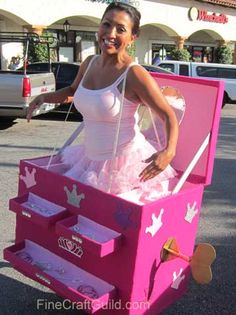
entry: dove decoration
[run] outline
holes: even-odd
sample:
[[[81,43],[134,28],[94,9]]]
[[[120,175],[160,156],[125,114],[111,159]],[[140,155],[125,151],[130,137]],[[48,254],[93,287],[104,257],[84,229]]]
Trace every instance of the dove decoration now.
[[[162,226],[163,224],[162,220],[162,216],[164,212],[164,208],[163,210],[162,208],[157,218],[154,212],[152,215],[152,225],[148,227],[145,229],[145,233],[150,233],[152,237],[154,237],[156,233],[157,233]]]
[[[189,202],[187,205],[187,211],[185,216],[185,220],[189,223],[192,223],[192,221],[198,212],[198,209],[195,209],[195,208],[197,204],[195,201],[191,207]]]
[[[186,275],[182,275],[183,269],[182,270],[182,267],[178,273],[177,275],[176,271],[174,271],[173,276],[173,282],[171,286],[172,288],[177,290],[179,287],[181,282],[184,280],[185,276]]]

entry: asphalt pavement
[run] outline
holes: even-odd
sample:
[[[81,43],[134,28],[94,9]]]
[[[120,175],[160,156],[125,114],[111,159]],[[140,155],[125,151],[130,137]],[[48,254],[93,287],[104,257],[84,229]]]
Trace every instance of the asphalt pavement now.
[[[176,303],[162,314],[167,315],[211,315],[236,314],[236,105],[227,105],[222,111],[220,128],[212,184],[205,189],[204,197],[197,237],[197,242],[209,242],[216,248],[217,258],[213,266],[213,280],[209,285],[203,286],[190,281],[188,292]],[[41,118],[35,119],[29,124],[23,119],[18,119],[11,123],[6,123],[4,119],[0,119],[0,172],[1,176],[0,185],[1,198],[0,225],[1,236],[0,243],[0,315],[56,314],[60,315],[73,314],[82,314],[75,310],[46,310],[44,306],[37,309],[37,301],[40,299],[53,302],[62,301],[55,293],[41,285],[27,278],[13,269],[9,263],[3,260],[2,249],[14,243],[15,217],[14,213],[8,210],[8,200],[17,195],[18,165],[20,159],[47,155],[51,153],[55,147],[60,147],[80,122],[75,120],[63,122],[64,117],[53,117],[53,115],[48,115]]]

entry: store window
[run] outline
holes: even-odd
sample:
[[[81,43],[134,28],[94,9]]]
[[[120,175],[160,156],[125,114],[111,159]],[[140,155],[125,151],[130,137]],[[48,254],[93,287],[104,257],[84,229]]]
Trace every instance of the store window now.
[[[73,31],[69,31],[66,33],[62,30],[58,31],[59,48],[58,51],[58,60],[60,61],[69,62],[73,62],[74,60],[74,52],[75,36],[75,32]]]
[[[59,32],[58,30],[58,36],[57,36],[59,41],[59,45],[61,46],[65,45],[67,46],[74,45],[75,41],[75,32],[73,31],[68,31],[66,34],[64,31],[60,30]]]
[[[192,58],[194,62],[202,62],[203,60],[203,47],[194,46],[193,49],[192,54]]]
[[[204,51],[203,62],[211,62],[209,63],[213,62],[214,47],[204,47]]]
[[[99,53],[98,43],[97,43],[95,35],[95,32],[78,31],[76,32],[75,55],[75,61],[77,62],[81,62],[86,59],[89,55],[93,55]]]
[[[56,60],[60,61],[73,62],[81,62],[87,58],[90,55],[99,53],[98,43],[96,42],[95,32],[83,31],[74,31],[72,30],[66,33],[62,30],[50,30],[48,31],[58,39],[59,45],[55,51],[56,56],[54,61]]]
[[[213,62],[214,51],[214,47],[206,46],[198,46],[186,45],[185,47],[189,52],[191,56],[192,61],[197,62],[202,62],[209,63]]]
[[[163,60],[170,60],[171,58],[170,56],[171,52],[175,47],[175,45],[167,44],[152,43],[152,64],[156,64],[159,62]]]

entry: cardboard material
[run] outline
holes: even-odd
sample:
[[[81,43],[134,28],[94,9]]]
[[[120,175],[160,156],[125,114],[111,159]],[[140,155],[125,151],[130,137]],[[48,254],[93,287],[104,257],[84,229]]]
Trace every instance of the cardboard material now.
[[[30,241],[51,253],[106,283],[102,302],[104,307],[94,307],[89,311],[85,306],[85,311],[103,315],[156,315],[182,296],[186,292],[190,271],[189,262],[177,257],[163,262],[161,256],[163,246],[170,237],[175,237],[182,252],[187,256],[192,256],[200,213],[204,186],[210,184],[211,180],[223,91],[223,84],[219,82],[158,74],[153,74],[160,87],[171,86],[181,91],[186,103],[186,111],[180,127],[180,132],[177,153],[172,165],[180,174],[185,171],[206,137],[210,132],[210,137],[208,145],[202,154],[178,193],[146,204],[138,204],[90,187],[64,176],[65,167],[58,156],[51,158],[51,166],[47,167],[50,157],[44,157],[20,161],[20,172],[18,197],[26,196],[31,193],[68,210],[65,219],[56,221],[52,228],[48,229],[27,218],[17,211],[16,221],[16,244],[23,244]],[[77,295],[83,295],[85,301],[93,292],[91,288],[90,276],[88,276],[88,287],[81,291],[71,293],[71,288],[59,285],[50,274],[50,285],[44,278],[45,274],[40,274],[43,278],[35,277],[38,270],[34,269],[29,272],[23,268],[26,262],[17,257],[17,265],[15,259],[15,255],[10,255],[11,249],[5,249],[4,257],[15,265],[18,270],[35,280],[48,286],[60,295],[76,301],[82,301]],[[94,228],[94,233],[105,231],[103,236],[111,236],[109,245],[92,239],[81,234],[73,238],[74,233],[64,233],[66,228],[73,226],[74,216],[83,218],[90,230]],[[169,189],[173,190],[180,178],[170,179]]]

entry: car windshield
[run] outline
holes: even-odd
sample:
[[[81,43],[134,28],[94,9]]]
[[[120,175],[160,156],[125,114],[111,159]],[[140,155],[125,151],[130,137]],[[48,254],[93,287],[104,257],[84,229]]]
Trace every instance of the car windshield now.
[[[49,63],[31,63],[33,64],[28,64],[26,68],[28,72],[29,71],[42,72],[48,72],[49,70]],[[23,70],[24,68],[25,67],[21,67],[16,70]]]
[[[155,72],[169,74],[173,74],[172,72],[157,66],[148,65],[144,64],[141,65],[148,71],[151,72]]]

